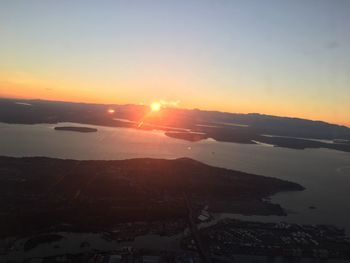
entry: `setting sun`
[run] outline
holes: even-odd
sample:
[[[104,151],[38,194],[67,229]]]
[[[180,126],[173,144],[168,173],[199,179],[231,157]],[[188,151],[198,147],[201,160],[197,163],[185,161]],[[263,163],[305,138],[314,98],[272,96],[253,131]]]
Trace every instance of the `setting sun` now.
[[[75,0],[46,1],[0,0],[0,262],[161,262],[165,263],[186,262],[198,263],[231,262],[350,262],[350,193],[349,189],[350,173],[350,0],[275,0],[189,1],[101,0],[97,1]]]
[[[152,112],[156,112],[160,111],[161,107],[161,103],[157,102],[155,102],[151,104],[150,107]]]

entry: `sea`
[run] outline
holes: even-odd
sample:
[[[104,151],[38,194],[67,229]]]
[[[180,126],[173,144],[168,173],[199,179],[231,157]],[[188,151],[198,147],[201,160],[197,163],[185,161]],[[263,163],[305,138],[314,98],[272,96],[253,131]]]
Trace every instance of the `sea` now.
[[[270,201],[281,205],[283,209],[287,212],[287,216],[250,216],[234,214],[216,214],[217,218],[233,217],[238,219],[263,221],[268,222],[284,222],[304,224],[329,224],[344,228],[350,234],[350,153],[322,148],[299,150],[284,148],[263,144],[243,144],[224,142],[218,142],[212,139],[195,142],[191,142],[166,136],[163,131],[147,131],[136,129],[95,126],[75,123],[43,124],[28,125],[0,123],[0,156],[24,157],[29,156],[42,156],[66,159],[89,160],[118,160],[144,157],[170,159],[188,157],[210,165],[292,181],[300,184],[307,189],[303,191],[284,192],[271,196]],[[98,132],[88,133],[83,133],[67,131],[55,131],[55,126],[80,126],[97,128]]]

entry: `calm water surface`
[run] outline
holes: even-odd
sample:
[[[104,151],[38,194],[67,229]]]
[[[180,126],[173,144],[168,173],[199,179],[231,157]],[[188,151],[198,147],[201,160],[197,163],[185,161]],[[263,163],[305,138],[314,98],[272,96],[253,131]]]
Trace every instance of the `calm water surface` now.
[[[232,143],[224,143],[208,140],[194,143],[167,137],[160,131],[151,132],[132,129],[120,128],[98,127],[98,133],[79,133],[54,130],[55,125],[46,124],[34,125],[0,124],[0,155],[13,156],[43,156],[86,160],[93,159],[122,159],[146,157],[161,158],[167,158],[190,157],[211,165],[222,167],[294,181],[304,186],[307,190],[300,192],[290,192],[278,194],[271,198],[272,202],[281,204],[289,214],[287,217],[268,217],[264,216],[252,217],[240,216],[245,219],[273,220],[312,224],[333,224],[350,229],[350,153],[324,149],[296,150],[258,145],[248,145]],[[62,123],[62,125],[78,125],[70,123]],[[314,205],[316,209],[308,209]]]

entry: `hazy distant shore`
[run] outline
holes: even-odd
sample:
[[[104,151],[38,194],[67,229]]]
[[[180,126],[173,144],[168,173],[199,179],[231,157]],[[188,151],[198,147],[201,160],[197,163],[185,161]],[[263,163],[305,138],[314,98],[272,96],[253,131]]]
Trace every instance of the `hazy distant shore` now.
[[[322,148],[350,152],[350,128],[318,121],[314,121],[302,119],[272,116],[260,114],[239,114],[211,111],[189,110],[170,108],[162,109],[159,115],[150,115],[149,107],[138,105],[110,105],[77,103],[34,100],[24,100],[0,99],[0,122],[15,124],[36,124],[45,123],[56,124],[64,122],[78,123],[86,125],[93,125],[139,129],[146,130],[160,130],[170,137],[194,142],[209,138],[222,142],[230,142],[248,144],[262,143],[284,148],[297,149]],[[65,130],[84,132],[84,130],[73,128],[65,128]],[[332,143],[324,142],[329,139]],[[275,135],[271,137],[264,134]]]

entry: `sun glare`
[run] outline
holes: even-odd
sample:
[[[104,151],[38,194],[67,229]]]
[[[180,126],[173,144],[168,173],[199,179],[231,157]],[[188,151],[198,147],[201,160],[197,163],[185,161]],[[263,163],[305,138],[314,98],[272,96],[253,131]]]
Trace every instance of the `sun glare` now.
[[[109,108],[108,113],[112,114],[116,111],[114,109],[110,109]]]
[[[152,112],[156,112],[160,111],[161,107],[161,103],[157,102],[155,102],[151,104],[150,107]]]

